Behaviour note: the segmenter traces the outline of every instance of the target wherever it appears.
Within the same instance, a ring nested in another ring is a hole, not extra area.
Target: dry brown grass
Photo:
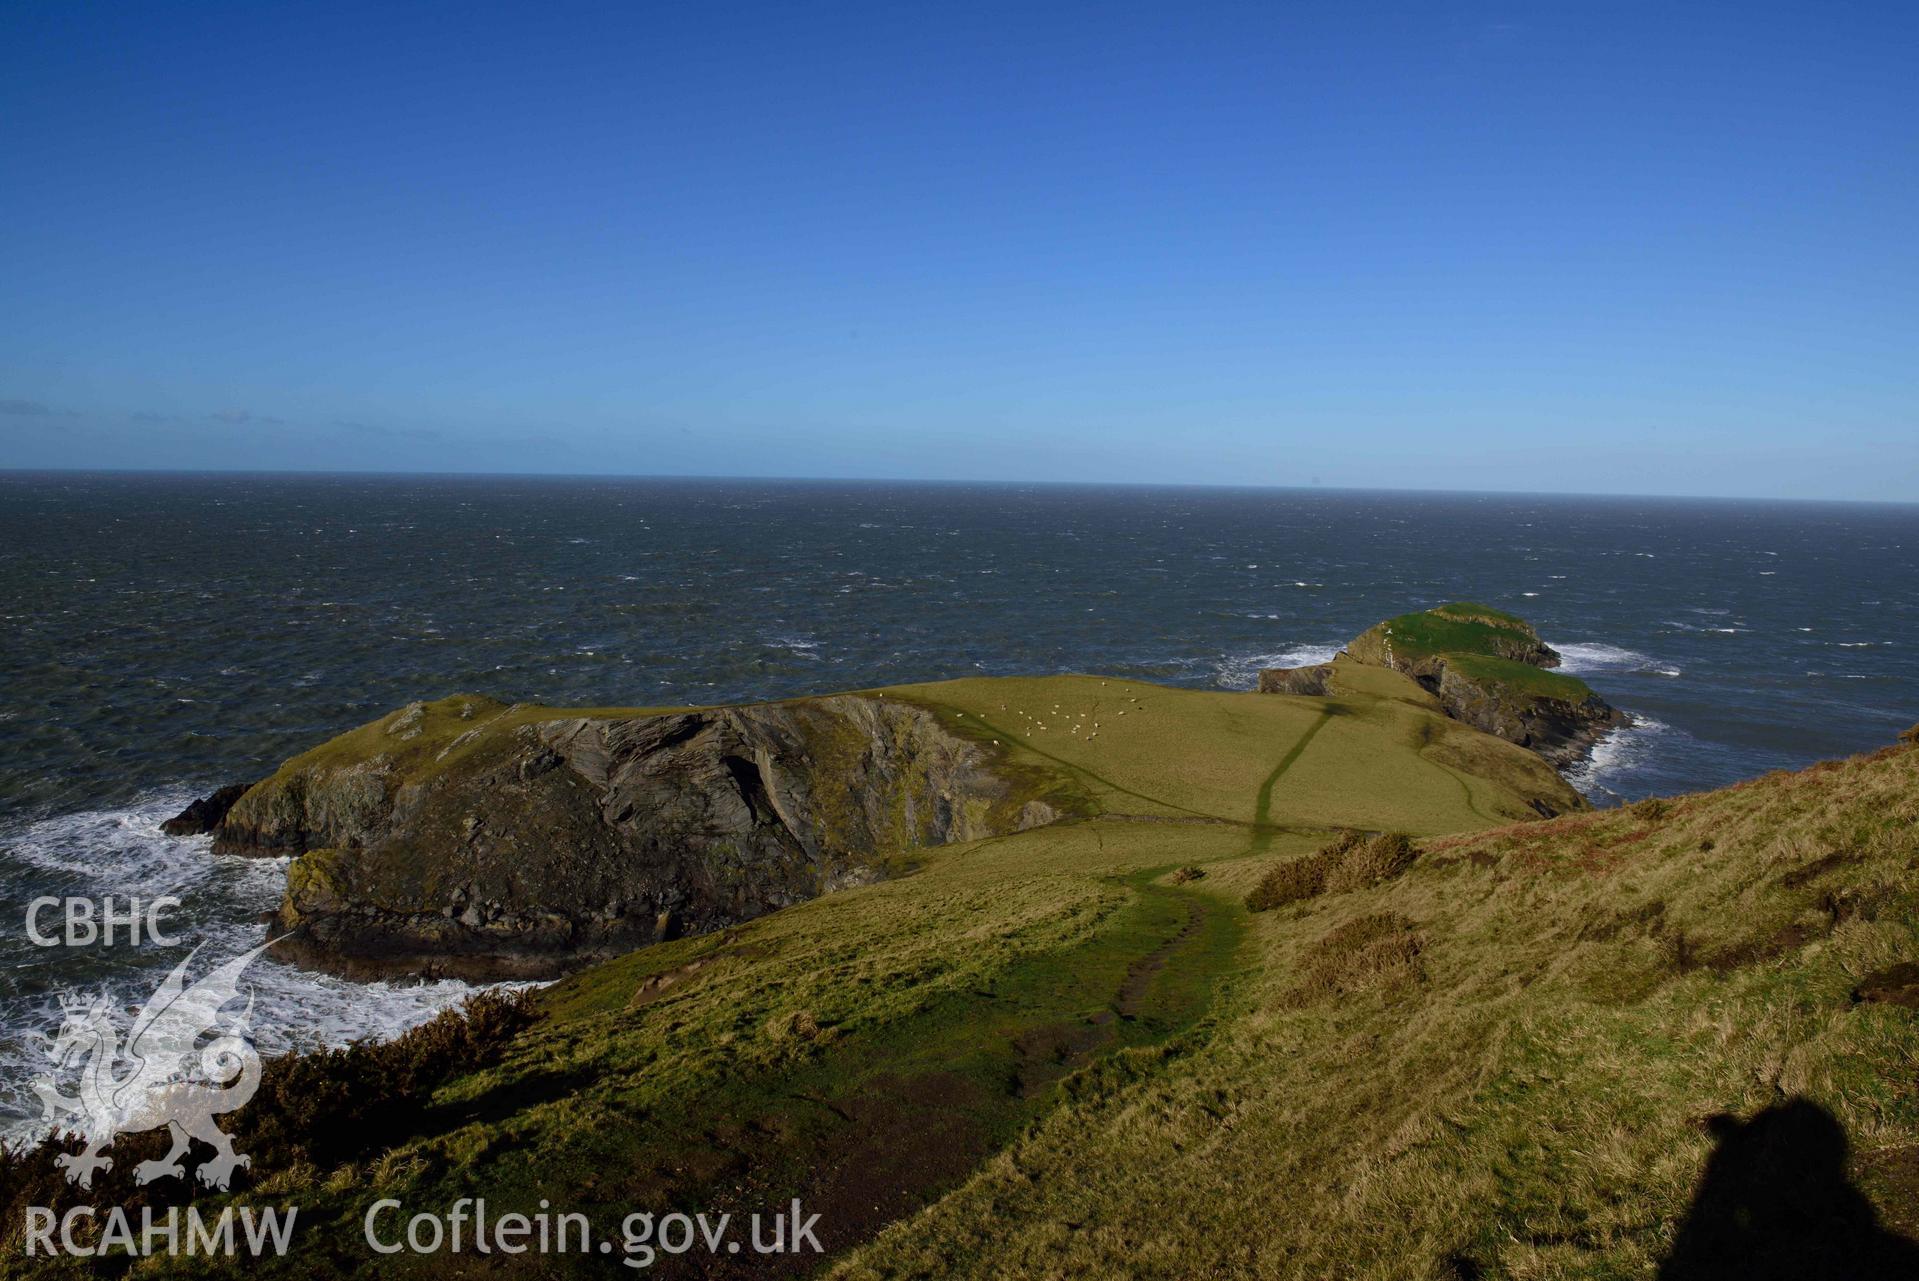
[[[1315,898],[1324,892],[1328,859],[1321,852],[1280,863],[1265,874],[1245,899],[1246,909],[1256,913]]]
[[[1700,1118],[1754,1115],[1785,1097],[1805,1097],[1838,1118],[1856,1155],[1853,1175],[1886,1212],[1901,1209],[1876,1157],[1919,1144],[1919,1013],[1852,995],[1868,978],[1919,958],[1919,752],[1901,749],[1671,802],[1661,815],[1612,812],[1509,827],[1449,841],[1384,884],[1250,916],[1249,971],[1229,990],[1206,1036],[1120,1064],[948,1197],[841,1263],[837,1275],[1443,1278],[1462,1274],[1521,1279],[1649,1277],[1667,1255],[1715,1142]],[[1244,886],[1252,861],[1223,866],[1205,886]],[[1251,1189],[1283,1189],[1283,1214]]]
[[[1394,911],[1362,915],[1339,925],[1306,949],[1301,961],[1301,980],[1292,997],[1301,1003],[1369,991],[1393,989],[1417,982],[1422,976],[1419,959],[1426,943],[1412,921]]]
[[[1290,904],[1308,901],[1327,893],[1344,893],[1369,888],[1405,873],[1419,854],[1411,839],[1400,833],[1384,833],[1372,836],[1348,830],[1311,855],[1278,864],[1266,874],[1244,900],[1249,911],[1262,912]]]

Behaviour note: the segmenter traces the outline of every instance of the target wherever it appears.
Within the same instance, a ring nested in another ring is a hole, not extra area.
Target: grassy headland
[[[588,1213],[605,1233],[632,1209],[750,1212],[798,1197],[819,1214],[834,1276],[1635,1277],[1722,1236],[1757,1261],[1789,1259],[1788,1227],[1834,1260],[1850,1248],[1890,1248],[1869,1207],[1908,1232],[1919,1225],[1919,1025],[1895,967],[1919,958],[1919,750],[1900,748],[1696,796],[1520,823],[1547,770],[1535,755],[1447,720],[1410,679],[1373,668],[1374,691],[1305,698],[1172,691],[1098,676],[962,681],[882,691],[1078,795],[1080,817],[1004,836],[914,851],[908,874],[805,902],[713,934],[646,946],[540,991],[537,1019],[471,1067],[424,1078],[408,1123],[365,1150],[318,1160],[297,1143],[261,1148],[241,1201],[299,1204],[305,1250],[278,1268],[291,1276],[373,1270],[359,1222],[377,1198],[436,1208],[482,1194],[495,1214],[550,1204]],[[1743,1193],[1744,1230],[1710,1193],[1756,1140],[1780,1132],[1849,1156],[1784,1161],[1798,1183]],[[1271,871],[1331,843],[1346,862],[1283,906],[1252,913],[1244,899]],[[465,1260],[475,1275],[596,1275],[603,1257]],[[659,1273],[731,1275],[736,1264],[699,1255],[659,1261]],[[377,1259],[387,1275],[444,1276],[447,1258]],[[257,1264],[193,1262],[195,1276],[274,1271]],[[1348,830],[1404,832],[1414,841],[1355,842]],[[1775,1209],[1812,1198],[1811,1226]],[[1352,849],[1386,851],[1355,874]]]
[[[1529,748],[1561,767],[1575,763],[1605,734],[1627,720],[1578,678],[1547,670],[1559,666],[1561,657],[1541,640],[1532,625],[1507,612],[1478,603],[1455,602],[1389,619],[1356,636],[1332,666],[1262,673],[1260,688],[1284,693],[1313,685],[1337,689],[1355,668],[1378,667],[1402,673],[1433,694],[1446,713],[1481,730]]]

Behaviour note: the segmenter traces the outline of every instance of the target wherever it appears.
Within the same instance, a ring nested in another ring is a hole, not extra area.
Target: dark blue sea
[[[410,700],[472,690],[510,701],[648,705],[748,700],[963,675],[1095,671],[1195,687],[1249,688],[1259,667],[1316,661],[1380,618],[1452,599],[1477,599],[1527,616],[1576,672],[1637,721],[1601,745],[1573,782],[1599,803],[1698,789],[1881,745],[1919,718],[1919,507],[1291,490],[607,479],[0,474],[0,1067],[0,1112],[16,1107],[35,1052],[22,1033],[49,1026],[58,989],[84,982],[138,1001],[181,952],[36,949],[21,937],[24,903],[37,894],[181,894],[183,931],[224,954],[258,936],[257,914],[278,900],[282,866],[209,856],[203,840],[166,839],[157,823],[212,786],[264,776],[285,756]],[[461,985],[358,986],[261,964],[255,1029],[268,1047],[391,1032],[458,998]]]

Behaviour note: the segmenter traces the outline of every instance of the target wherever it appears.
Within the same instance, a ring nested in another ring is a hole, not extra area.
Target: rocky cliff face
[[[1538,753],[1561,770],[1579,762],[1607,732],[1627,723],[1627,716],[1589,690],[1564,697],[1520,687],[1482,673],[1469,673],[1458,664],[1448,664],[1439,662],[1437,683],[1431,687],[1450,717]]]
[[[990,749],[947,730],[929,710],[885,697],[849,695],[772,705],[665,713],[568,715],[468,698],[415,705],[296,759],[235,801],[217,830],[215,849],[226,853],[297,854],[277,923],[293,935],[279,950],[316,965],[359,976],[400,973],[478,977],[542,977],[661,938],[722,927],[831,890],[879,878],[895,858],[912,849],[1025,829],[1059,817],[1044,788],[999,767]]]
[[[1562,660],[1524,620],[1483,605],[1456,603],[1387,620],[1367,630],[1347,646],[1340,661],[1392,669],[1412,678],[1435,697],[1452,718],[1536,752],[1558,768],[1578,762],[1604,734],[1629,720],[1576,678],[1552,672]],[[1326,694],[1337,684],[1337,664],[1262,671],[1258,687],[1263,693]]]

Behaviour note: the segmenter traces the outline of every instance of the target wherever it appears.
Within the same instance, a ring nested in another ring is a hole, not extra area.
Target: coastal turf
[[[1447,662],[1477,684],[1503,686],[1518,694],[1551,699],[1577,705],[1593,695],[1590,686],[1574,677],[1509,659],[1473,654],[1454,654],[1447,655]]]
[[[1430,609],[1389,618],[1372,630],[1390,638],[1396,655],[1407,660],[1446,654],[1473,654],[1498,657],[1524,652],[1538,644],[1538,637],[1531,625],[1514,615],[1478,603],[1455,602]]]
[[[1456,602],[1387,619],[1354,640],[1350,652],[1367,662],[1413,670],[1442,659],[1476,682],[1498,684],[1517,694],[1555,699],[1578,705],[1594,695],[1590,687],[1576,678],[1540,667],[1527,656],[1537,654],[1542,643],[1531,625],[1513,614],[1478,603]]]
[[[891,692],[937,710],[948,727],[1006,751],[1014,758],[1067,772],[1102,813],[1212,819],[1283,831],[1319,832],[1345,827],[1425,834],[1459,831],[1534,814],[1530,801],[1545,797],[1564,811],[1582,806],[1576,794],[1534,754],[1450,721],[1416,683],[1394,671],[1374,670],[1364,688],[1349,684],[1332,697],[1298,697],[1175,689],[1095,676],[973,679],[903,687]]]
[[[1516,747],[1435,725],[1428,695],[1394,673],[1363,673],[1372,686],[1323,699],[1165,691],[1097,676],[953,682],[880,692],[933,708],[957,731],[1069,777],[1089,801],[1085,820],[917,853],[909,874],[792,907],[722,933],[660,944],[594,967],[540,992],[543,1015],[498,1062],[437,1086],[414,1129],[376,1156],[338,1168],[275,1170],[239,1195],[254,1202],[298,1202],[307,1234],[356,1242],[364,1208],[383,1196],[434,1209],[483,1194],[494,1214],[552,1204],[589,1213],[604,1233],[632,1209],[751,1212],[800,1196],[831,1239],[825,1272],[844,1277],[1622,1277],[1651,1275],[1710,1222],[1729,1135],[1791,1109],[1829,1142],[1808,1177],[1870,1208],[1838,1237],[1807,1229],[1826,1258],[1919,1220],[1919,1014],[1861,994],[1919,954],[1919,751],[1909,747],[1620,810],[1514,823]],[[1418,835],[1413,863],[1387,879],[1251,915],[1242,900],[1272,867],[1315,850],[1341,826]],[[598,1275],[605,1261],[547,1256],[537,1266],[463,1260],[469,1275]],[[729,1263],[692,1256],[655,1265],[658,1274],[728,1275]],[[381,1273],[444,1276],[445,1259],[381,1259]],[[1743,1239],[1750,1250],[1779,1252],[1766,1216]],[[194,1263],[194,1276],[270,1272],[259,1265]]]

